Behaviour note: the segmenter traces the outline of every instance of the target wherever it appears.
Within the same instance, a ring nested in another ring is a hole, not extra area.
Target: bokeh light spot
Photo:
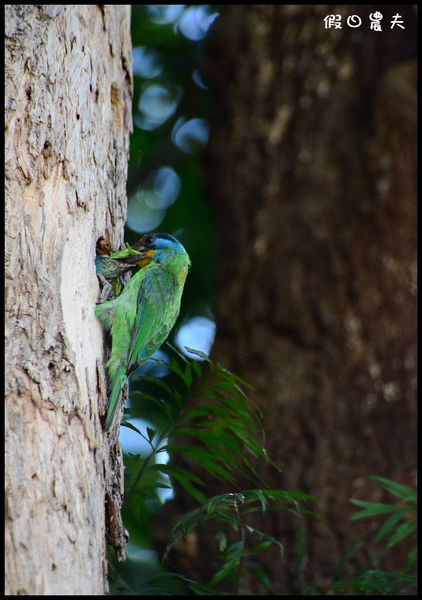
[[[157,24],[163,25],[171,23],[175,21],[182,13],[185,5],[147,5],[146,8],[148,16],[151,21]]]
[[[205,37],[210,27],[219,15],[219,13],[212,10],[209,5],[200,5],[198,6],[192,6],[185,9],[175,26],[177,30],[181,32],[186,38],[192,41],[199,41]]]
[[[138,47],[133,49],[133,70],[134,74],[146,79],[156,77],[162,72],[163,66],[160,53],[154,49],[145,47]]]
[[[194,118],[187,121],[182,117],[180,117],[175,124],[172,131],[172,141],[182,151],[189,154],[193,154],[207,144],[208,141],[210,128],[207,120],[198,118]]]
[[[175,340],[177,345],[185,355],[192,359],[201,361],[205,359],[190,353],[185,349],[185,346],[202,352],[206,355],[209,356],[215,338],[216,330],[216,323],[209,318],[201,316],[197,316],[182,324],[177,332]]]
[[[148,207],[152,209],[164,209],[174,204],[179,194],[181,187],[181,180],[180,178],[174,169],[168,166],[163,166],[149,174],[145,181],[144,186],[146,192],[150,192],[145,196],[145,202]]]
[[[194,82],[198,87],[202,89],[207,90],[209,89],[207,85],[205,84],[203,80],[200,72],[198,69],[194,69],[192,73],[192,78]]]
[[[135,122],[138,127],[145,130],[152,130],[161,125],[171,116],[175,113],[182,95],[182,90],[181,86],[166,84],[158,84],[154,83],[146,86],[142,93],[138,103],[139,114],[135,116]]]
[[[160,224],[164,218],[166,213],[165,209],[158,210],[152,209],[146,204],[145,193],[142,189],[139,189],[134,196],[131,197],[128,204],[128,211],[127,224],[129,228],[138,233],[143,233],[155,230]]]

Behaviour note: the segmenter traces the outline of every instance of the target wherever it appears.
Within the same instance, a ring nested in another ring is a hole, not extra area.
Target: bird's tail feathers
[[[105,426],[105,430],[109,431],[113,423],[116,410],[120,397],[121,392],[123,385],[127,378],[126,371],[124,367],[119,367],[113,379],[112,384],[112,390],[108,406]]]

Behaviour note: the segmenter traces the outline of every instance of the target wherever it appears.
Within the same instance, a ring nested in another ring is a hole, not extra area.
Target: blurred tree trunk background
[[[298,583],[328,581],[342,552],[368,530],[368,525],[349,521],[352,497],[382,501],[383,495],[367,475],[376,474],[414,485],[416,444],[416,104],[415,15],[413,6],[282,6],[228,7],[217,23],[206,71],[216,93],[210,145],[206,161],[208,191],[215,209],[220,237],[217,338],[212,357],[256,386],[252,398],[262,410],[269,455],[282,469],[282,473],[267,472],[269,486],[303,490],[317,496],[322,520],[308,520],[307,567]],[[287,561],[274,560],[268,565],[279,594],[292,592],[294,531],[293,518],[272,514],[272,533],[286,544]],[[383,32],[370,31],[368,15],[378,9],[384,14]],[[343,29],[325,30],[323,19],[328,13],[342,14]],[[346,16],[357,12],[364,21],[360,29],[347,28]],[[401,13],[406,29],[390,28],[391,15]],[[211,537],[201,539],[202,556],[211,555]]]

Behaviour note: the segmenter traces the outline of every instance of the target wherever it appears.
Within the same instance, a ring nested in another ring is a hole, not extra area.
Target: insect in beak
[[[151,261],[153,257],[156,252],[156,250],[148,248],[139,244],[137,244],[133,246],[132,245],[132,249],[137,251],[137,254],[134,254],[128,257],[124,260],[125,264],[135,266],[141,268],[147,266]]]

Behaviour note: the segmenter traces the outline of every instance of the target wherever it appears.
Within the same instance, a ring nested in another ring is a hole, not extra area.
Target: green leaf
[[[260,537],[265,541],[269,541],[272,545],[274,545],[278,547],[280,554],[280,556],[283,560],[284,556],[284,551],[285,553],[284,545],[275,538],[273,536],[266,534],[255,528],[250,526],[246,526],[249,531],[254,533]]]
[[[306,562],[307,548],[307,530],[306,525],[303,521],[298,528],[297,532],[295,536],[295,579],[297,580],[301,577]]]
[[[272,546],[273,542],[269,540],[267,540],[253,547],[250,551],[251,554],[257,554],[266,550]]]
[[[417,560],[417,547],[413,547],[410,551],[407,556],[408,563],[405,568],[403,572],[407,574],[413,571],[413,570],[416,566]]]
[[[355,578],[336,582],[333,585],[333,590],[351,590],[364,595],[399,594],[402,588],[406,585],[416,585],[416,578],[398,573],[385,572],[380,570],[373,569],[367,570]]]
[[[405,501],[410,501],[417,502],[417,491],[409,486],[398,483],[389,479],[374,475],[371,475],[371,479],[375,480],[377,482],[386,489],[392,494],[401,499]]]
[[[131,401],[134,403],[143,403],[148,402],[153,404],[166,414],[166,415],[170,420],[173,415],[172,407],[163,399],[144,392],[136,391],[131,393]]]
[[[251,571],[257,581],[262,584],[271,595],[276,595],[276,592],[274,588],[272,580],[269,574],[267,569],[262,565],[258,563],[254,562],[247,562],[245,566]]]
[[[253,390],[254,388],[250,383],[243,379],[241,377],[230,371],[224,367],[219,363],[217,363],[217,371],[227,376],[231,379],[236,380],[240,385],[249,389]]]
[[[156,468],[163,473],[169,475],[179,482],[194,498],[201,502],[205,502],[206,497],[196,486],[203,486],[205,485],[201,479],[192,473],[189,472],[182,468],[167,464],[159,464],[151,466],[151,469]]]
[[[173,352],[184,362],[187,363],[189,362],[187,358],[176,346],[172,344],[167,340],[165,343],[168,347],[170,347]]]
[[[176,359],[172,358],[171,363],[167,365],[184,383],[189,392],[192,384],[192,371],[189,363],[186,364],[185,369],[182,369]]]
[[[352,499],[349,501],[359,507],[366,509],[365,510],[356,512],[351,516],[351,520],[358,520],[364,518],[378,515],[385,514],[392,512],[406,512],[406,509],[401,508],[397,506],[388,504]]]
[[[114,259],[125,258],[132,256],[139,255],[140,253],[139,251],[132,249],[128,242],[127,244],[126,242],[126,249],[114,252],[109,256]]]
[[[375,539],[377,543],[378,542],[385,538],[388,534],[399,522],[403,518],[403,514],[399,513],[394,513],[396,514],[391,515],[384,524],[379,531]]]
[[[209,358],[206,354],[201,351],[193,349],[187,346],[185,346],[186,351],[189,352],[189,353],[197,356],[208,362],[211,362]]]
[[[218,542],[219,547],[219,551],[222,552],[226,550],[227,546],[227,537],[224,531],[223,530],[219,530],[215,536]]]
[[[239,568],[243,552],[244,545],[243,541],[237,541],[228,548],[225,553],[227,557],[226,561],[223,564],[217,571],[208,583],[208,585],[212,587],[218,584],[224,579],[231,577]]]
[[[153,377],[146,374],[141,374],[143,375],[136,375],[144,381],[146,381],[154,384],[168,392],[171,397],[174,397],[174,390],[160,378]]]
[[[201,479],[196,475],[180,467],[174,465],[166,464],[156,464],[151,466],[151,469],[155,469],[160,471],[168,475],[173,476],[179,480],[185,480],[192,481],[198,484],[203,486],[205,485]]]
[[[335,569],[334,578],[337,579],[343,574],[345,568],[350,561],[355,555],[365,544],[364,540],[361,539],[357,541],[349,548],[343,553]]]
[[[173,444],[167,444],[167,451],[177,451],[182,455],[187,456],[200,465],[207,471],[214,474],[220,479],[232,482],[235,480],[234,475],[223,466],[222,461],[226,455],[223,451],[219,456],[211,453],[199,447],[195,446],[191,447],[187,446],[181,446]]]
[[[149,440],[152,442],[157,432],[153,429],[149,427],[146,427]]]
[[[417,526],[417,519],[412,519],[412,520],[402,524],[397,530],[396,532],[388,542],[387,547],[390,548],[394,546],[405,538],[412,534],[416,530]]]
[[[263,490],[257,490],[258,498],[261,504],[263,514],[267,510],[268,506],[268,500],[266,496],[262,491]]]
[[[141,431],[129,421],[123,420],[121,424],[125,427],[129,429],[134,431],[143,437],[144,437]]]

